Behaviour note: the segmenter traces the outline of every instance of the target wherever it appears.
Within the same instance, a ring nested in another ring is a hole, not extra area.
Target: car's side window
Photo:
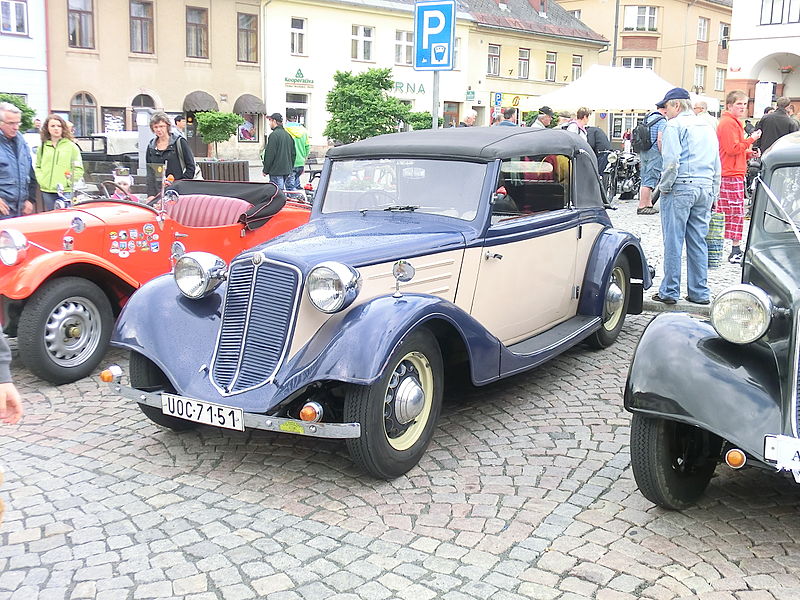
[[[777,168],[773,173],[769,186],[770,191],[777,199],[784,211],[773,208],[768,204],[764,214],[764,230],[769,233],[782,233],[792,231],[791,225],[785,222],[786,216],[791,219],[796,227],[800,227],[800,167],[794,166]]]
[[[505,218],[561,210],[569,206],[569,191],[571,163],[569,157],[562,155],[549,154],[549,155],[526,156],[504,160],[501,165],[500,175],[492,209],[493,222]]]

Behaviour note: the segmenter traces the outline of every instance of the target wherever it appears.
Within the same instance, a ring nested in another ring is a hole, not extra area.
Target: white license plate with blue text
[[[195,422],[222,428],[244,431],[243,409],[212,403],[167,393],[161,394],[162,410],[164,414]]]

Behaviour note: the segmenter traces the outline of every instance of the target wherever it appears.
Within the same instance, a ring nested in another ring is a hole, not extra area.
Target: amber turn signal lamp
[[[731,449],[726,452],[725,457],[725,461],[728,466],[734,469],[738,469],[744,466],[746,462],[746,456],[744,452],[738,449]]]
[[[119,366],[115,365],[111,365],[110,367],[102,371],[99,375],[100,381],[107,383],[111,383],[113,382],[122,375],[122,370]]]
[[[318,422],[322,419],[323,411],[322,406],[316,402],[307,402],[300,411],[299,416],[301,420],[308,422]]]

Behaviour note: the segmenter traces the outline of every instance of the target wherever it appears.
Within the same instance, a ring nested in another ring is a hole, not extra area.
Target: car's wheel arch
[[[84,279],[93,283],[101,289],[108,299],[116,318],[127,300],[137,288],[117,275],[98,265],[85,263],[71,263],[60,268],[49,275],[40,283],[39,287],[54,279],[65,277],[76,277]]]

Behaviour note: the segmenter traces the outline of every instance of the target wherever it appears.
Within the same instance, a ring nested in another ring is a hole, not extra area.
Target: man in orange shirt
[[[728,258],[728,262],[740,264],[743,256],[740,246],[742,235],[744,216],[744,189],[748,155],[752,154],[752,144],[761,137],[761,130],[755,130],[749,136],[745,137],[741,120],[745,115],[748,103],[747,94],[740,90],[733,90],[726,96],[726,109],[721,115],[717,129],[721,166],[721,181],[720,192],[717,206],[725,215],[725,238],[732,241],[731,253]]]

